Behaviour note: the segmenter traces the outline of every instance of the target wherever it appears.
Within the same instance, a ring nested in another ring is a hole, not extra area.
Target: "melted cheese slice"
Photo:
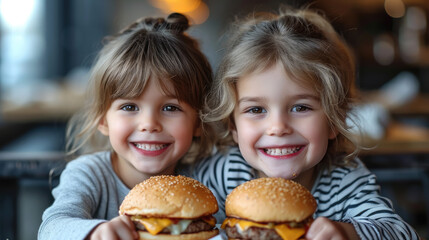
[[[139,221],[145,227],[147,231],[153,235],[155,235],[160,232],[165,228],[173,224],[172,220],[165,218],[142,218],[132,217],[131,219],[135,221]]]
[[[180,222],[175,223],[171,220],[167,218],[144,218],[136,216],[131,216],[131,220],[140,222],[150,234],[155,235],[162,231],[164,228],[168,228],[170,231],[172,235],[178,235],[185,231],[186,229],[192,221],[193,220],[188,220],[184,219],[179,221]],[[206,222],[212,226],[215,226],[216,222],[215,218],[211,216],[207,217],[202,218],[202,220]]]
[[[274,229],[277,233],[278,235],[282,237],[283,240],[295,240],[302,236],[305,232],[305,228],[292,228],[290,227],[286,224],[275,224],[271,223],[265,224],[248,221],[234,218],[227,218],[223,223],[221,227],[221,228],[225,228],[226,224],[227,225],[231,227],[236,226],[239,228],[239,231],[244,231],[251,227],[256,227],[270,229]]]
[[[244,231],[251,227],[267,228],[269,229],[273,228],[274,225],[272,224],[262,224],[250,221],[243,220],[234,218],[227,218],[223,223],[221,227],[221,228],[225,228],[226,224],[227,225],[231,227],[236,226],[238,226],[241,231]]]
[[[276,230],[277,234],[278,234],[285,240],[295,240],[302,236],[305,232],[305,229],[303,228],[291,228],[285,224],[278,224],[280,225],[276,225],[274,229]]]

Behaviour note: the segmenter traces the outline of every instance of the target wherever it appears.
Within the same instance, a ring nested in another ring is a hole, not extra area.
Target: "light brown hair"
[[[99,123],[114,100],[120,98],[134,98],[140,96],[150,77],[159,81],[160,85],[166,93],[176,96],[179,100],[188,104],[200,114],[204,105],[204,99],[211,87],[213,75],[209,62],[200,50],[196,40],[184,33],[189,27],[188,19],[184,15],[177,13],[172,13],[166,18],[141,18],[117,34],[105,38],[105,44],[100,52],[92,69],[87,94],[87,101],[84,109],[70,120],[67,129],[67,144],[66,149],[69,154],[82,153],[88,153],[103,150],[110,150],[108,138],[101,135],[97,129]],[[194,143],[199,146],[192,148],[194,152],[188,153],[195,157],[203,157],[211,152],[212,140],[210,127],[201,122],[203,131],[201,137],[195,138]],[[172,84],[175,92],[168,92],[165,86],[167,82]]]
[[[321,14],[309,9],[295,9],[288,7],[282,7],[280,14],[264,13],[254,13],[245,19],[235,22],[229,32],[230,40],[225,50],[225,55],[219,66],[215,81],[214,88],[209,97],[205,121],[219,123],[220,144],[231,144],[231,130],[234,126],[233,111],[236,106],[236,83],[242,77],[249,74],[264,70],[278,63],[282,64],[289,76],[300,84],[315,90],[318,94],[323,108],[331,128],[339,132],[337,138],[329,142],[328,150],[325,157],[329,165],[350,160],[357,154],[358,146],[346,123],[346,119],[356,96],[355,81],[355,69],[353,57],[347,46],[325,17]],[[347,156],[339,158],[336,161],[338,155]]]

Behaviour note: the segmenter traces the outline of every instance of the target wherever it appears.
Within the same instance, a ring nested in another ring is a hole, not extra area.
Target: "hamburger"
[[[140,238],[138,239],[156,239],[179,240],[208,239],[218,234],[219,230],[215,229],[216,219],[211,215],[218,211],[218,207],[216,199],[211,191],[197,180],[183,176],[169,176],[164,175],[152,177],[136,185],[123,200],[119,210],[119,215],[128,215],[135,225]]]
[[[312,216],[317,207],[317,203],[311,193],[303,186],[293,181],[280,178],[258,178],[244,183],[234,189],[227,197],[225,204],[226,218],[221,227],[224,229],[229,239],[244,239],[294,240],[299,239],[305,234],[313,220]]]

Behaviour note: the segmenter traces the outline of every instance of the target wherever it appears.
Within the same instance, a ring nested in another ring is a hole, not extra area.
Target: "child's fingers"
[[[126,227],[127,225],[127,232],[131,233],[132,235],[132,239],[137,239],[139,237],[137,232],[136,231],[134,223],[133,223],[129,217],[125,216],[121,216],[118,218]],[[124,234],[126,234],[125,232]]]
[[[306,235],[306,239],[314,239],[322,230],[323,224],[318,218],[313,222],[308,230]]]
[[[128,217],[124,216],[120,216],[115,218],[108,222],[99,225],[91,235],[90,239],[93,240],[103,239],[104,240],[115,240],[119,239],[124,240],[129,240],[138,239],[138,234],[135,230],[134,224],[132,222]]]
[[[116,240],[117,238],[116,234],[113,228],[109,227],[110,223],[108,222],[104,223],[103,223],[96,227],[96,228],[89,237],[88,239],[93,240]]]
[[[116,230],[116,234],[119,239],[124,240],[133,240],[138,238],[137,232],[133,230],[129,231],[131,230],[128,228],[123,227],[121,228],[117,228]]]
[[[346,239],[342,232],[334,222],[328,219],[323,217],[319,217],[312,223],[306,235],[306,239],[317,240],[327,239],[336,240],[342,240]]]

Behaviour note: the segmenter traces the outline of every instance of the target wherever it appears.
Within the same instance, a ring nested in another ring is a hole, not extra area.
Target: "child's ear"
[[[194,128],[193,135],[193,137],[200,137],[202,133],[202,120],[199,118],[197,118]]]
[[[236,128],[235,122],[233,118],[234,117],[230,117],[230,124],[229,128],[232,134],[232,135],[234,142],[238,144],[238,134]]]
[[[235,129],[231,129],[231,131],[234,142],[238,144],[238,135],[236,129],[234,128]]]
[[[98,125],[98,129],[103,135],[108,136],[109,134],[109,130],[107,122],[104,117],[102,118],[101,118]]]
[[[194,129],[193,136],[196,137],[200,137],[201,135],[202,130],[201,128],[201,124],[200,124]]]
[[[331,129],[329,134],[329,138],[327,138],[331,140],[336,138],[338,134],[339,133],[337,129]]]

